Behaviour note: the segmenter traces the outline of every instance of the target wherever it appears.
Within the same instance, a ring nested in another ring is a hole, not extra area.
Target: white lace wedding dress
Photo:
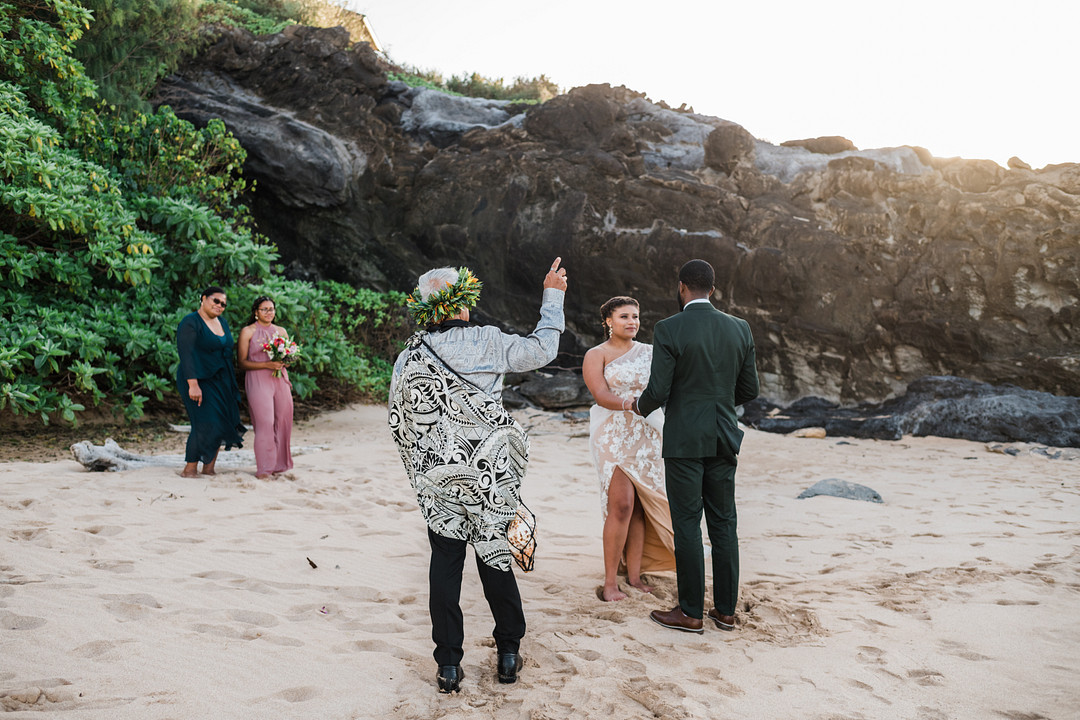
[[[642,571],[671,571],[675,569],[673,537],[669,506],[666,495],[661,433],[651,424],[631,411],[620,412],[593,405],[590,411],[590,448],[600,481],[602,513],[606,520],[609,486],[615,467],[621,468],[633,484],[645,514],[645,547],[642,564]],[[610,390],[622,399],[633,399],[645,389],[649,378],[653,347],[635,341],[631,349],[606,365],[604,375]]]

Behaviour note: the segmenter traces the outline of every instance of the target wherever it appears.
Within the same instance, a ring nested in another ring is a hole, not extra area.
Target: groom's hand
[[[566,270],[558,268],[561,262],[561,257],[557,257],[554,261],[549,271],[545,277],[543,285],[544,289],[552,288],[566,291],[567,287]]]
[[[640,416],[643,414],[639,409],[638,404],[638,397],[635,397],[632,403],[632,409],[634,413]]]

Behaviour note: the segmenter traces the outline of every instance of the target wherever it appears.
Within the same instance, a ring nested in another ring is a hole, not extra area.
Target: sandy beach
[[[471,560],[467,561],[462,602],[466,624],[463,692],[447,697],[436,692],[427,606],[427,542],[421,515],[386,427],[384,407],[356,406],[299,424],[292,445],[326,448],[296,456],[293,473],[269,481],[255,480],[254,465],[195,480],[178,477],[176,466],[91,474],[74,461],[0,462],[0,707],[12,718],[38,717],[43,710],[82,720],[192,720],[210,718],[484,718],[546,720],[565,718],[1080,719],[1080,461],[993,452],[984,444],[936,438],[906,438],[899,442],[798,438],[747,431],[738,478],[742,575],[737,632],[723,633],[708,625],[703,636],[674,632],[650,623],[647,612],[675,604],[674,576],[653,576],[653,596],[630,589],[627,601],[604,604],[596,595],[602,580],[599,492],[588,449],[587,424],[537,410],[517,413],[531,434],[532,459],[522,494],[539,519],[539,549],[534,573],[518,573],[529,629],[522,646],[526,664],[515,686],[496,683],[490,616]],[[795,499],[803,489],[827,477],[865,484],[882,494],[881,504],[826,497]]]

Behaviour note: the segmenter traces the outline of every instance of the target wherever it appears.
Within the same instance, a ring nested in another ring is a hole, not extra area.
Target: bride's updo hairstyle
[[[607,321],[611,317],[616,309],[623,306],[630,305],[640,309],[638,301],[632,297],[626,296],[615,296],[606,301],[600,308],[600,312],[605,339],[611,338],[611,328]]]

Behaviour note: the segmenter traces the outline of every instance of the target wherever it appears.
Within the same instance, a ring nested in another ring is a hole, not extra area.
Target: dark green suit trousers
[[[720,614],[734,616],[739,584],[739,556],[735,494],[735,479],[737,459],[723,448],[725,454],[703,458],[665,458],[666,482],[673,527],[679,603],[684,613],[695,618],[703,618],[706,587],[701,519],[704,514],[712,550],[711,557],[713,576],[713,603]]]

